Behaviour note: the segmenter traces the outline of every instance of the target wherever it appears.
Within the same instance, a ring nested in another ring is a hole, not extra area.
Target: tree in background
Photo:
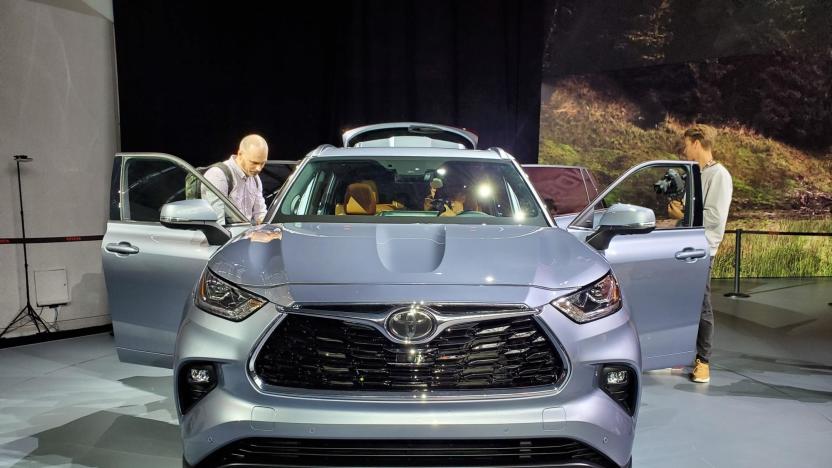
[[[544,77],[551,79],[566,75],[600,73],[612,78],[628,97],[642,106],[644,126],[656,125],[669,115],[684,121],[700,120],[720,124],[739,124],[792,145],[812,151],[824,151],[832,145],[832,20],[827,0],[621,0],[616,2],[567,0],[551,0],[550,23],[544,57]]]

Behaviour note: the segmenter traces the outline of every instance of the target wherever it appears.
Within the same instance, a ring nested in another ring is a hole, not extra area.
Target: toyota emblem
[[[421,340],[431,335],[435,327],[435,319],[431,313],[418,307],[413,307],[397,311],[391,314],[387,321],[387,329],[393,337],[408,342]]]

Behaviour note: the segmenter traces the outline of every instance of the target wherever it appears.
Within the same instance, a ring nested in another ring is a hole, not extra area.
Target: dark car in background
[[[549,212],[553,217],[578,213],[599,194],[599,186],[590,172],[587,168],[578,166],[523,164],[523,169],[528,175],[531,183],[546,205]]]

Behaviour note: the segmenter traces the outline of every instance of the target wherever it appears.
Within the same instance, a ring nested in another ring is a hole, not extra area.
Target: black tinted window
[[[185,199],[185,170],[170,161],[155,159],[134,158],[127,161],[126,168],[127,183],[126,192],[127,209],[123,216],[125,220],[158,222],[162,205],[168,203]]]
[[[289,177],[298,163],[274,163],[268,162],[259,175],[262,182],[264,196],[267,205],[271,202],[273,198]]]
[[[122,157],[116,156],[114,159],[113,167],[111,177],[110,204],[110,213],[109,220],[117,221],[121,219],[121,199],[120,194],[121,186],[120,188],[121,175]]]

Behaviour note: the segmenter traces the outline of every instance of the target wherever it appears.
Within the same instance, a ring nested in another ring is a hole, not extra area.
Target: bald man
[[[229,191],[229,181],[222,169],[218,167],[213,167],[204,173],[205,178],[230,199],[253,224],[261,224],[266,211],[265,201],[263,196],[262,183],[259,176],[268,158],[268,145],[264,138],[255,134],[244,137],[241,141],[237,153],[233,155],[227,160],[223,162],[230,170],[233,180]],[[225,212],[222,201],[204,186],[200,189],[202,198],[210,202],[221,221],[225,221]]]

